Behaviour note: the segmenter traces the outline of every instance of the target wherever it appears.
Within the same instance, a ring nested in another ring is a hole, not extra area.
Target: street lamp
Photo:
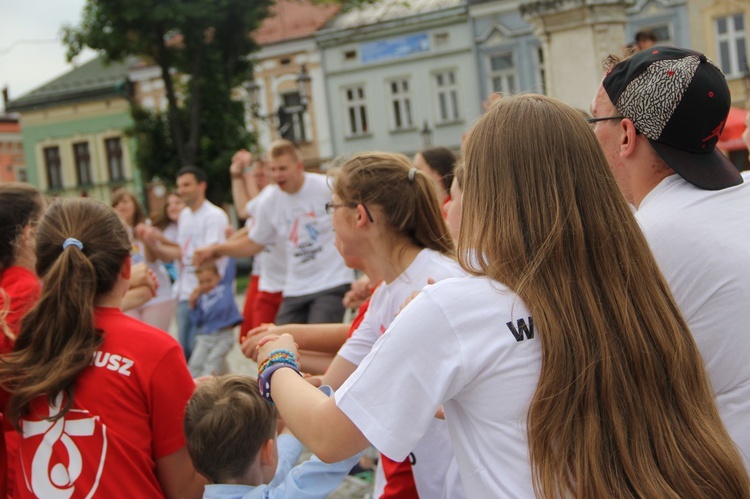
[[[243,86],[245,89],[251,113],[254,118],[266,121],[269,121],[278,116],[278,113],[269,113],[265,115],[260,114],[261,104],[261,86],[254,80],[245,82]],[[298,107],[302,111],[306,110],[311,98],[311,78],[304,63],[300,68],[300,72],[295,79],[298,93],[300,101]]]
[[[424,146],[427,147],[432,144],[432,138],[433,132],[430,128],[428,123],[425,119],[424,125],[420,133]]]

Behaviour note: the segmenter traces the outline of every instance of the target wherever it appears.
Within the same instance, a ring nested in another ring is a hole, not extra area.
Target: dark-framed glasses
[[[373,218],[367,206],[363,203],[357,203],[353,202],[349,203],[335,203],[331,201],[325,204],[325,210],[329,215],[333,215],[334,209],[341,207],[356,208],[360,204],[362,205],[367,215],[370,222],[374,223]]]
[[[589,124],[594,124],[601,121],[616,120],[626,119],[625,118],[624,116],[612,116],[608,117],[590,118],[586,118],[586,119]]]

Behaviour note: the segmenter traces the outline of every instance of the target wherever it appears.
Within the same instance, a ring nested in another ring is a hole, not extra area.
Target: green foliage
[[[190,164],[201,166],[208,172],[211,196],[217,202],[225,200],[230,191],[227,169],[231,156],[239,147],[248,147],[254,138],[246,132],[242,103],[232,101],[231,90],[252,76],[252,66],[249,55],[258,49],[250,35],[268,15],[273,0],[109,0],[87,0],[81,23],[77,26],[65,25],[62,30],[63,39],[68,48],[68,60],[72,59],[86,47],[96,50],[108,60],[120,60],[133,55],[146,63],[160,66],[169,104],[168,113],[164,115],[134,107],[132,113],[135,123],[130,132],[138,141],[137,163],[148,180],[156,176],[169,181],[180,166]]]

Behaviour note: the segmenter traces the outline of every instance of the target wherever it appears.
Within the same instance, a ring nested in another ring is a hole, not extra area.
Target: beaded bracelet
[[[281,349],[272,351],[267,358],[263,361],[259,367],[258,384],[259,390],[263,398],[273,404],[271,396],[271,376],[277,370],[283,368],[288,368],[292,369],[301,376],[299,370],[299,366],[291,351]]]
[[[258,372],[263,371],[267,366],[281,362],[285,362],[298,368],[299,366],[296,361],[293,353],[288,350],[279,349],[271,352],[265,359],[258,367]]]

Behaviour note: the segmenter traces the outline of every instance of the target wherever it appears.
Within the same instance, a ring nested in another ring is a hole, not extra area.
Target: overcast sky
[[[11,99],[18,98],[39,86],[65,73],[73,67],[65,61],[65,49],[60,41],[60,29],[64,23],[78,24],[86,0],[0,0],[0,87],[8,86]],[[89,51],[78,58],[76,62],[80,63],[91,59],[94,54]]]

